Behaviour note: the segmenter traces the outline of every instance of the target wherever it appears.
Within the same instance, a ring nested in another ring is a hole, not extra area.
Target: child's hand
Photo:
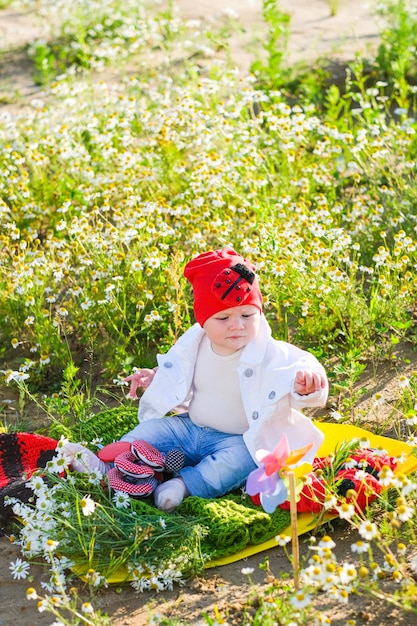
[[[144,368],[139,370],[138,370],[123,380],[130,383],[130,387],[129,394],[131,398],[136,399],[137,397],[136,392],[139,387],[143,388],[147,388],[151,383],[157,370]]]
[[[298,371],[295,376],[294,389],[298,394],[303,395],[307,395],[315,392],[325,388],[326,384],[326,380],[324,376],[319,373],[312,371]]]

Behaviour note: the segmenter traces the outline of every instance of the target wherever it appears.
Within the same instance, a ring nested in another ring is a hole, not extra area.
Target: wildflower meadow
[[[174,1],[110,0],[3,0],[0,6],[33,12],[50,36],[30,43],[25,50],[43,95],[21,105],[12,99],[0,106],[0,377],[15,400],[15,410],[2,403],[0,417],[4,433],[28,429],[59,438],[108,407],[133,410],[123,379],[136,367],[154,367],[157,352],[164,352],[193,321],[191,294],[181,275],[185,261],[199,252],[229,244],[257,265],[264,299],[264,310],[277,338],[292,342],[314,353],[327,369],[331,387],[329,403],[317,420],[353,425],[406,442],[412,455],[417,447],[417,369],[416,364],[417,271],[417,3],[413,0],[380,0],[373,8],[385,21],[374,57],[358,56],[345,66],[343,78],[335,81],[325,59],[314,65],[284,63],[290,20],[275,0],[262,1],[267,35],[246,76],[236,71],[226,54],[239,26],[238,16],[226,10],[218,23],[179,19]],[[45,474],[29,479],[37,503],[9,502],[20,522],[10,535],[21,547],[21,557],[9,565],[14,579],[29,578],[31,560],[43,561],[51,576],[43,590],[28,584],[27,596],[56,618],[55,624],[108,624],[110,619],[95,608],[95,594],[111,584],[111,575],[121,567],[130,567],[130,584],[138,591],[171,589],[204,570],[204,527],[181,525],[103,487],[103,476],[62,476],[67,461],[58,454]],[[240,623],[257,625],[332,624],[328,603],[348,604],[352,596],[363,595],[391,603],[417,620],[417,574],[416,477],[385,470],[382,477],[383,492],[364,512],[345,502],[336,510],[352,532],[351,559],[338,562],[330,525],[311,537],[309,555],[301,565],[299,586],[288,577],[254,604],[252,597]],[[389,403],[378,390],[378,371],[387,367],[398,382]],[[80,544],[87,564],[82,591],[73,594]],[[201,617],[200,624],[237,624],[217,611]],[[277,543],[292,556],[286,540],[278,535]],[[186,625],[187,619],[157,622]],[[34,406],[41,417],[31,422]],[[366,410],[359,401],[367,395]]]

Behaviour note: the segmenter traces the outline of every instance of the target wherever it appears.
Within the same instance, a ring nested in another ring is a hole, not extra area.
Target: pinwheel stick
[[[290,517],[292,536],[292,554],[293,562],[292,564],[293,568],[294,588],[298,590],[299,582],[299,547],[297,523],[297,513],[296,490],[296,481],[294,472],[290,471],[286,472],[288,478],[289,484]]]

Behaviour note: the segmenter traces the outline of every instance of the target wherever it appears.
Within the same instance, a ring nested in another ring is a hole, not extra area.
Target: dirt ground
[[[319,56],[331,57],[336,65],[353,59],[357,51],[364,53],[378,45],[378,21],[370,7],[374,0],[332,0],[338,4],[337,14],[332,16],[330,10],[330,0],[279,0],[279,9],[291,16],[290,35],[288,46],[288,64],[300,61],[311,63]],[[27,56],[21,49],[27,42],[47,36],[36,19],[36,13],[23,14],[11,9],[0,10],[0,51],[10,50],[15,53],[0,60],[0,107],[2,102],[9,103],[11,98],[21,104],[27,100],[40,94],[41,89],[34,84]],[[266,28],[262,18],[262,0],[176,0],[174,4],[180,17],[209,21],[221,19],[225,11],[230,11],[237,15],[242,28],[230,42],[230,52],[234,63],[241,72],[246,73],[255,56],[262,48],[263,34]]]
[[[152,623],[151,613],[184,620],[189,624],[198,625],[206,623],[202,616],[205,612],[214,620],[215,605],[229,624],[242,624],[242,605],[251,591],[264,592],[273,578],[279,579],[292,572],[282,548],[275,548],[229,565],[210,569],[184,587],[171,592],[138,594],[128,587],[122,589],[114,587],[102,591],[94,601],[94,606],[110,616],[114,626],[140,626]],[[337,14],[331,17],[329,3],[325,0],[279,0],[280,9],[291,15],[291,34],[289,44],[289,63],[301,60],[312,62],[318,55],[325,55],[340,64],[354,58],[355,51],[365,52],[378,44],[378,26],[370,8],[360,0],[340,0]],[[7,9],[0,11],[0,50],[14,50],[13,57],[0,58],[0,106],[9,110],[21,107],[42,90],[33,83],[29,65],[19,47],[43,34],[32,15],[24,15]],[[261,14],[262,0],[198,0],[177,0],[175,4],[181,14],[194,19],[217,19],[226,7],[235,11],[244,27],[231,43],[231,55],[241,72],[246,72],[255,53],[261,46],[263,25]],[[33,567],[31,580],[13,581],[9,571],[9,562],[20,556],[19,549],[11,543],[7,537],[0,537],[0,626],[32,625],[47,626],[55,619],[49,614],[39,613],[35,602],[26,600],[25,592],[28,586],[38,587],[43,575],[43,567]],[[348,619],[355,619],[357,625],[382,626],[410,626],[417,625],[417,616],[403,613],[394,607],[381,602],[358,597],[347,606],[335,605],[329,613],[334,626],[346,625]],[[416,351],[398,354],[396,367],[391,365],[363,382],[370,392],[361,399],[365,410],[368,397],[378,391],[389,401],[395,394],[399,376],[417,369]],[[337,544],[337,553],[340,559],[351,559],[350,546],[354,540],[345,522],[337,521],[331,533]],[[254,567],[251,585],[241,570],[248,567]],[[1,389],[0,399],[6,400],[10,397],[10,389]],[[301,554],[306,553],[306,538],[301,536]],[[259,568],[267,557],[269,561],[269,572]]]

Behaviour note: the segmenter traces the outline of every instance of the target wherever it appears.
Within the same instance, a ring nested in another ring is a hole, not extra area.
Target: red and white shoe
[[[166,456],[150,444],[143,440],[137,440],[131,443],[131,451],[134,456],[138,459],[144,463],[152,467],[157,471],[160,471],[164,469],[166,458]]]
[[[114,466],[122,473],[132,478],[148,478],[155,475],[155,469],[147,464],[140,461],[130,450],[117,455],[114,461]]]
[[[127,494],[133,497],[145,497],[151,495],[159,484],[156,478],[152,477],[141,479],[132,479],[127,476],[114,467],[107,473],[110,487],[115,491],[119,491]]]

